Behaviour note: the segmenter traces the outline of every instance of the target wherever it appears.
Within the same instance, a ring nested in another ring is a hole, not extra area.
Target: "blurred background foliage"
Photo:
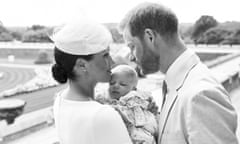
[[[233,21],[229,22],[219,23],[214,17],[206,15],[202,15],[195,23],[181,23],[179,26],[179,31],[184,41],[188,44],[231,44],[229,45],[236,44],[240,44],[240,22]],[[53,31],[54,27],[48,27],[40,25],[33,25],[30,27],[6,27],[2,24],[0,24],[0,41],[10,41],[33,42],[51,42],[49,36]],[[114,42],[117,43],[123,43],[124,41],[122,35],[118,32],[118,23],[106,23],[104,24],[112,34]]]

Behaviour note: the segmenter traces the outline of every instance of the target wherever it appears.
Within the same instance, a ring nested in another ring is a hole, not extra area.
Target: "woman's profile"
[[[119,114],[114,109],[109,106],[103,105],[93,100],[94,96],[94,88],[97,82],[108,82],[110,78],[110,71],[112,64],[112,60],[109,54],[109,46],[112,40],[110,32],[103,26],[99,24],[87,22],[81,22],[83,23],[67,24],[55,34],[53,35],[52,39],[55,45],[54,52],[55,63],[52,67],[52,72],[54,79],[60,83],[67,83],[67,88],[59,92],[56,97],[54,104],[54,115],[55,123],[60,143],[63,144],[130,144],[131,141],[126,128]]]

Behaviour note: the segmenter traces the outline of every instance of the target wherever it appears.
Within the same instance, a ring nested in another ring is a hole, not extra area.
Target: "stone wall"
[[[43,50],[47,52],[49,56],[53,56],[53,49],[22,49],[16,48],[12,48],[10,49],[0,49],[0,58],[6,58],[10,55],[14,55],[16,59],[33,59],[37,58],[38,55],[40,51],[44,51]]]

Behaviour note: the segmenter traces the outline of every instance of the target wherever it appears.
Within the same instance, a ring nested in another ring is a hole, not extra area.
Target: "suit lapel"
[[[164,107],[163,105],[163,109],[161,110],[159,122],[159,131],[160,129],[159,133],[160,135],[159,139],[161,140],[162,135],[165,129],[167,120],[171,112],[172,108],[174,105],[176,101],[178,96],[176,91],[172,96],[167,98]]]
[[[180,90],[184,83],[188,75],[193,68],[197,65],[199,61],[198,57],[195,56],[197,55],[192,55],[194,56],[190,57],[183,67],[179,67],[181,68],[179,69],[183,71],[183,74],[180,79],[176,81],[176,86],[175,88],[170,90],[170,91],[167,95],[167,97],[164,105],[162,110],[161,111],[159,121],[159,142],[161,142],[162,136],[165,130],[166,125],[170,114],[178,98],[178,91]]]

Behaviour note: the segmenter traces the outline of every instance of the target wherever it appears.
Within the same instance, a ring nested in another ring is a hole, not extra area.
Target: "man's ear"
[[[146,45],[153,51],[155,52],[156,48],[155,50],[157,39],[156,41],[157,36],[155,32],[151,29],[148,28],[144,30],[144,35],[143,40]]]
[[[154,31],[151,29],[148,28],[144,30],[144,38],[146,41],[146,42],[150,43],[154,43],[155,41],[155,36],[156,36]]]

